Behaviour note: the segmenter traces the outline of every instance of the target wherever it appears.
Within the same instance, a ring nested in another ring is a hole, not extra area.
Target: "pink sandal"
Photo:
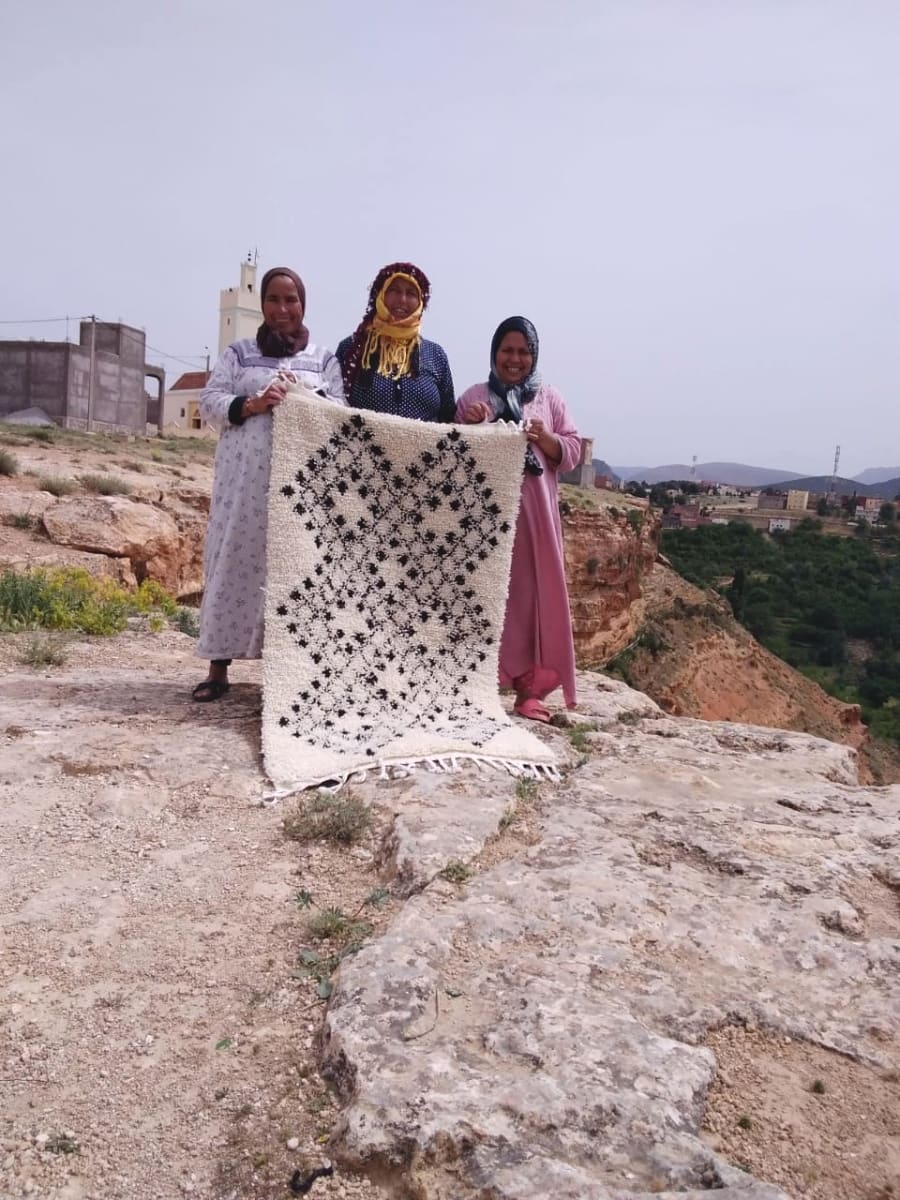
[[[535,697],[529,697],[514,705],[514,712],[525,718],[535,720],[544,723],[549,723],[550,719],[550,714],[548,709]]]

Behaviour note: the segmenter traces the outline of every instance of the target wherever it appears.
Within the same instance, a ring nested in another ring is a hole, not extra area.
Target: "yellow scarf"
[[[376,300],[376,312],[369,329],[361,360],[362,369],[377,368],[379,374],[390,379],[398,379],[409,375],[411,356],[419,340],[419,329],[423,311],[420,286],[412,277],[403,273],[395,273],[385,281]],[[384,295],[391,284],[398,279],[412,283],[419,293],[420,299],[418,309],[408,317],[398,322],[393,319],[384,302]]]

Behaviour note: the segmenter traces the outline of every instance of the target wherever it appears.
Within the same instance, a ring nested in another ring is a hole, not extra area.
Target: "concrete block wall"
[[[147,420],[147,397],[145,392],[143,366],[124,365],[117,355],[98,350],[95,355],[94,390],[91,418],[94,429],[113,432],[145,433]],[[90,385],[90,350],[84,346],[71,347],[69,382],[69,404],[65,423],[68,428],[87,429]]]
[[[0,342],[0,417],[33,406],[40,406],[53,420],[62,421],[66,411],[66,387],[68,376],[68,353],[71,347],[65,343],[49,343],[26,341]]]
[[[97,351],[101,351],[118,356],[124,364],[143,368],[146,347],[145,334],[140,330],[123,324],[97,321],[95,327],[95,343]],[[79,340],[81,346],[89,350],[91,342],[91,321],[82,321],[80,325]]]

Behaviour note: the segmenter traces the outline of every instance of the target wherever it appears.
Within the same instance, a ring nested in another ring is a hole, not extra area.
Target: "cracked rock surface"
[[[414,783],[395,820],[395,867],[410,897],[384,935],[343,964],[326,1021],[325,1072],[347,1104],[333,1144],[343,1160],[392,1177],[416,1181],[428,1198],[604,1200],[657,1196],[775,1199],[790,1193],[728,1160],[702,1134],[707,1093],[716,1075],[716,1056],[704,1041],[723,1026],[758,1028],[838,1053],[880,1077],[896,1080],[900,1002],[900,908],[897,894],[900,788],[856,787],[853,750],[796,733],[664,717],[644,696],[598,675],[581,680],[579,712],[591,753],[578,757],[563,731],[545,730],[572,769],[563,785],[540,785],[529,839],[515,839],[508,785],[480,784]],[[900,1180],[900,1150],[895,1136],[881,1148],[885,1181]],[[441,863],[468,861],[471,873],[461,884],[440,878]],[[481,852],[506,811],[507,832]],[[828,1197],[865,1195],[834,1189]],[[531,803],[520,787],[520,810]]]

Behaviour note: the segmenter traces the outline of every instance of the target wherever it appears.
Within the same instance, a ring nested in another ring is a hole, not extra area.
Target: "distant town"
[[[871,494],[872,489],[841,479],[837,487],[820,490],[792,487],[757,487],[728,485],[712,481],[672,480],[651,484],[634,480],[626,482],[607,472],[594,472],[592,484],[595,488],[620,492],[642,499],[662,510],[662,529],[689,529],[707,525],[725,525],[737,518],[767,533],[788,533],[801,522],[816,519],[824,532],[848,536],[862,528],[895,524],[900,498],[900,479],[889,480],[878,495]],[[562,482],[588,487],[586,462],[562,476]],[[590,453],[590,440],[585,438],[585,458]]]

